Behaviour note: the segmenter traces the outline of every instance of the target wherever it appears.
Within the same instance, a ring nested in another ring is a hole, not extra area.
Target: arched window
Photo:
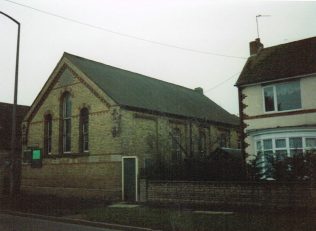
[[[80,141],[79,142],[80,147],[79,148],[81,152],[88,152],[89,150],[89,112],[87,108],[83,108],[80,112],[80,121],[79,130],[80,128],[79,135],[80,133],[79,137]]]
[[[64,94],[62,103],[63,109],[62,113],[63,123],[62,135],[63,147],[63,153],[72,151],[71,150],[71,122],[72,110],[71,97],[69,93],[68,92]]]
[[[51,154],[52,142],[52,118],[51,114],[49,114],[44,117],[44,155],[48,155]]]

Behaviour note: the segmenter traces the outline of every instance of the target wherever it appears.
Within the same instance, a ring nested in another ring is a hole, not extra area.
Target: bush
[[[181,162],[177,163],[157,162],[146,168],[141,170],[141,177],[153,180],[191,180],[198,181],[202,180],[205,181],[209,180],[210,181],[224,181],[245,180],[245,171],[243,171],[243,165],[242,161],[229,158],[222,157],[218,158],[208,158],[189,158],[185,159]]]
[[[259,180],[267,180],[290,181],[295,181],[308,180],[312,178],[313,171],[315,173],[316,162],[315,151],[308,151],[304,152],[297,152],[291,157],[286,156],[286,154],[274,154],[276,153],[267,154],[259,153],[256,158],[251,164],[250,169],[250,174],[252,179]]]

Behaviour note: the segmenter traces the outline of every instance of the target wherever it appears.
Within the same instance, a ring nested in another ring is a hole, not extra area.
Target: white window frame
[[[262,93],[263,105],[263,109],[264,113],[269,114],[269,113],[284,112],[288,112],[300,110],[302,109],[302,96],[301,99],[301,107],[299,108],[287,110],[283,110],[279,111],[278,109],[277,102],[277,95],[276,86],[279,84],[283,84],[281,83],[277,83],[275,84],[267,85],[262,87]],[[265,97],[264,93],[266,88],[268,88],[271,87],[273,88],[273,94],[274,110],[272,111],[266,111],[265,102]],[[300,94],[301,92],[301,85],[300,80],[295,80],[297,81],[290,81],[293,82],[298,82],[300,87]],[[285,82],[283,83],[287,83],[289,82]]]
[[[310,147],[306,147],[306,138],[315,138],[316,140],[316,135],[314,134],[315,135],[300,133],[290,133],[287,135],[282,134],[282,135],[275,134],[268,136],[270,135],[259,136],[254,139],[255,150],[256,156],[258,152],[262,152],[265,151],[263,145],[263,140],[267,140],[271,139],[272,141],[272,150],[275,156],[277,150],[286,150],[287,152],[287,156],[290,157],[291,157],[290,150],[292,150],[294,149],[290,147],[290,141],[289,143],[290,138],[302,138],[302,148],[303,152],[304,152],[311,149]],[[286,141],[286,147],[284,148],[276,148],[276,146],[275,141],[278,139],[285,139]],[[261,150],[258,150],[257,147],[257,142],[261,142]]]

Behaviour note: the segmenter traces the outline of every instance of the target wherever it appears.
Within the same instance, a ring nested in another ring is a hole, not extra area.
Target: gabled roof
[[[310,38],[293,42],[279,45],[262,49],[255,55],[249,57],[242,71],[236,84],[237,86],[255,83],[257,83],[278,80],[291,77],[295,77],[305,75],[316,73],[316,37]]]
[[[131,108],[163,113],[206,120],[214,122],[223,123],[233,125],[239,125],[238,117],[229,113],[208,98],[202,94],[190,89],[163,81],[114,67],[90,60],[67,53],[64,53],[64,56],[119,105]]]
[[[0,150],[7,150],[11,149],[10,144],[11,146],[11,142],[12,124],[12,114],[13,104],[3,103],[0,102]],[[21,124],[23,120],[24,117],[29,109],[29,107],[27,106],[17,105],[16,116],[17,114],[17,121],[16,125],[17,133],[16,132],[17,138],[17,142],[19,149],[21,146]]]

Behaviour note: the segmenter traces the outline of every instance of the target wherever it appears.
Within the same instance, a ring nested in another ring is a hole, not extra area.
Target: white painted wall
[[[245,130],[245,134],[249,134],[249,131],[253,131],[259,129],[275,128],[279,128],[291,126],[314,125],[316,124],[316,113],[307,113],[303,114],[282,116],[277,116],[266,118],[262,118],[246,120],[244,122],[248,125]],[[246,97],[243,101],[244,104],[249,105],[244,109],[244,113],[248,116],[258,116],[272,113],[265,113],[264,108],[263,91],[261,85],[252,85],[254,86],[249,86],[243,89],[242,93],[246,95]],[[316,75],[300,79],[302,108],[298,110],[316,109]],[[254,155],[255,150],[253,138],[250,134],[244,141],[250,145],[246,148],[246,152],[251,155]],[[255,157],[251,156],[250,159]]]

